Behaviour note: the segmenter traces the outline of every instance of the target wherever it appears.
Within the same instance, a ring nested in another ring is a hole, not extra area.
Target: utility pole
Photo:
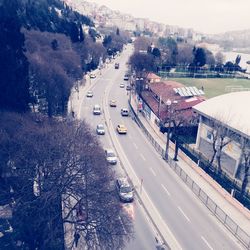
[[[171,105],[172,103],[170,99],[168,99],[166,103],[168,112],[168,124],[167,139],[166,146],[165,155],[165,159],[168,163],[169,155],[168,157],[169,152],[169,148],[170,134],[171,117]]]

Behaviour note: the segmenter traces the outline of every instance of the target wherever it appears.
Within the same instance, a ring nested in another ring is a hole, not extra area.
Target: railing
[[[178,164],[178,163],[169,156],[168,161],[169,166],[177,173],[186,184],[193,192],[219,220],[224,226],[228,228],[243,245],[248,249],[250,249],[250,236],[221,209],[203,190],[194,182]],[[165,154],[165,150],[162,147],[152,136],[140,120],[130,105],[133,117],[133,118],[145,134],[158,153],[164,158]]]

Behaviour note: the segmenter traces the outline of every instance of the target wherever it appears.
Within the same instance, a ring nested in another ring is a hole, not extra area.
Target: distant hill
[[[231,31],[214,35],[213,35],[209,37],[210,41],[214,42],[218,44],[226,50],[231,50],[235,48],[237,48],[239,52],[239,50],[245,51],[249,50],[250,52],[250,29],[245,30]]]
[[[98,26],[116,26],[123,30],[134,31],[145,31],[149,34],[153,33],[152,34],[160,36],[175,36],[192,37],[192,34],[195,33],[192,29],[187,29],[176,26],[171,25],[167,25],[162,23],[152,21],[146,18],[137,18],[129,14],[123,13],[119,11],[111,9],[103,5],[99,5],[94,2],[90,2],[82,0],[62,0],[74,9],[81,13],[86,15],[93,19],[97,27]]]

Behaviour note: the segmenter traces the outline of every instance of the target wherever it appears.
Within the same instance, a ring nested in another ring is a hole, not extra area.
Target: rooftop
[[[240,132],[250,137],[250,91],[243,91],[241,92],[234,92],[218,96],[210,99],[201,103],[200,103],[193,107],[195,111],[207,117],[215,119],[225,124],[231,128]]]

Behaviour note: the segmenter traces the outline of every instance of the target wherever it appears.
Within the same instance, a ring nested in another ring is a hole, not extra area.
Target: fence
[[[232,234],[234,234],[237,239],[248,249],[250,249],[250,236],[238,225],[208,196],[183,170],[176,161],[174,161],[169,155],[168,160],[169,166],[177,173],[186,184],[197,196],[206,206],[219,220]],[[133,109],[130,104],[131,109],[133,113],[133,117],[136,122],[146,135],[151,143],[159,154],[164,158],[165,151],[155,140],[143,124],[135,113]]]

